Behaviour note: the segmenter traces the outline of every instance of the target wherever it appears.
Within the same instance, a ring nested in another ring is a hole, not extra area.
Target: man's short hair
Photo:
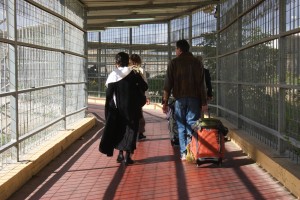
[[[122,66],[128,66],[129,62],[129,55],[127,53],[123,52],[119,52],[115,57],[115,60],[117,61],[115,61],[117,65]]]
[[[176,43],[176,47],[181,49],[182,52],[189,52],[190,45],[189,44],[185,39],[181,39],[183,40],[178,40]]]

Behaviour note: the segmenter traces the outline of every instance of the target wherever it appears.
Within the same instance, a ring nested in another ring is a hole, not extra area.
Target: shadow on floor
[[[41,171],[30,180],[30,188],[27,183],[20,189],[23,193],[17,192],[10,197],[9,200],[17,200],[24,199],[35,200],[39,199],[66,173],[67,173],[74,163],[84,154],[91,144],[95,143],[100,137],[102,133],[103,123],[96,115],[97,120],[96,121],[96,125],[90,130],[82,137],[76,141],[70,146],[60,155],[58,156],[52,161]],[[30,195],[40,186],[41,186],[31,197]]]

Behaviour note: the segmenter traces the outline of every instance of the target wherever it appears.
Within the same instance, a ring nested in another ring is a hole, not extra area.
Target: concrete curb
[[[47,142],[42,146],[24,157],[23,161],[13,164],[11,164],[3,170],[0,170],[0,200],[4,200],[8,198],[15,192],[25,184],[32,176],[36,174],[50,162],[61,153],[70,145],[84,134],[93,127],[96,123],[96,119],[93,117],[89,117],[83,119],[79,122],[74,125],[71,130],[61,131],[53,137]]]

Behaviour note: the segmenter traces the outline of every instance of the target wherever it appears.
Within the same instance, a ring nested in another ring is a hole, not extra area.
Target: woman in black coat
[[[129,56],[126,52],[121,52],[116,55],[116,69],[109,74],[106,83],[107,88],[106,93],[105,113],[106,123],[99,147],[99,151],[111,157],[115,148],[119,150],[119,154],[117,159],[118,163],[124,160],[126,165],[134,163],[130,155],[133,154],[136,147],[136,142],[140,113],[141,108],[146,102],[146,98],[143,93],[149,88],[147,84],[139,73],[136,73],[128,67]],[[123,152],[125,150],[126,154],[124,159]]]

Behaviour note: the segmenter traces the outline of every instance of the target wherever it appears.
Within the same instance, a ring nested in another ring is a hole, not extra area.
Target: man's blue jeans
[[[201,110],[200,100],[196,98],[181,98],[176,100],[175,105],[175,117],[178,128],[178,132],[181,156],[186,153],[186,148],[187,144],[191,141],[189,139],[192,134],[193,131],[191,127],[200,117],[201,113],[200,108]]]

